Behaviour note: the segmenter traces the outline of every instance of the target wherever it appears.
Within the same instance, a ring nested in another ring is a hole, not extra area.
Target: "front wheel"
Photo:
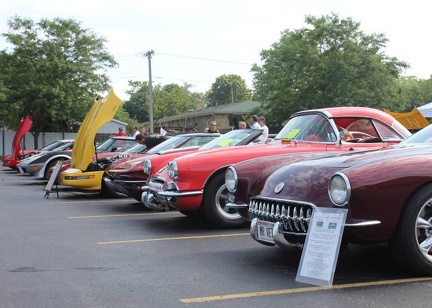
[[[391,250],[396,258],[403,264],[412,270],[423,274],[432,275],[432,184],[421,189],[408,200],[401,214],[397,229],[393,238],[390,243]]]
[[[56,165],[58,161],[64,162],[64,159],[62,158],[58,159],[55,159],[51,161],[47,164],[45,169],[44,172],[44,179],[49,181],[52,174],[53,169]]]
[[[221,173],[211,179],[209,184],[205,190],[204,195],[203,203],[200,210],[206,219],[207,220],[214,225],[220,228],[232,228],[245,226],[247,222],[238,214],[236,210],[227,206],[228,196],[227,198],[228,191],[225,184],[225,173]]]

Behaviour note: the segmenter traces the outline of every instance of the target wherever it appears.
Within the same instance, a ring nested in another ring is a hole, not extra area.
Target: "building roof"
[[[260,107],[260,102],[252,101],[245,101],[247,102],[234,103],[226,104],[193,111],[183,113],[178,115],[161,118],[159,121],[170,121],[193,117],[209,115],[218,114],[247,114],[255,108]]]

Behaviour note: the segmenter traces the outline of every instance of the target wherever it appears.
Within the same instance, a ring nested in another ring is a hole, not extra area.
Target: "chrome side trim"
[[[175,191],[157,191],[158,195],[165,197],[178,197],[193,196],[202,195],[204,191],[200,190],[198,191],[183,192]]]
[[[244,203],[240,204],[227,202],[225,206],[229,207],[230,208],[240,209],[244,208],[248,208],[249,206],[248,204]]]

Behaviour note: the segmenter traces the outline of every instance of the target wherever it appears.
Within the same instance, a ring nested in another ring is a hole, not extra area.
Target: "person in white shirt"
[[[141,133],[139,132],[137,126],[134,126],[132,129],[132,137],[134,137],[134,138],[139,134]]]
[[[266,122],[265,117],[262,117],[262,116],[258,118],[258,124],[260,125],[260,129],[263,129],[263,133],[261,136],[260,142],[259,143],[263,144],[268,143],[268,139],[269,131],[268,127],[266,126]]]
[[[251,129],[261,129],[261,127],[258,123],[258,116],[256,115],[251,115],[249,118],[249,124]]]

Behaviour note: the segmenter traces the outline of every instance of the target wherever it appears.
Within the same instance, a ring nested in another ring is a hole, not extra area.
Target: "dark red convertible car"
[[[319,208],[347,209],[347,214],[342,241],[343,246],[350,244],[389,243],[391,251],[399,262],[410,269],[420,273],[432,275],[432,126],[428,126],[399,144],[381,149],[342,154],[335,156],[308,160],[292,163],[278,169],[268,176],[262,190],[249,199],[249,215],[252,220],[250,232],[255,240],[265,245],[294,246],[302,247],[311,224],[311,218],[315,210]],[[246,172],[240,168],[237,173],[238,177],[231,187],[234,191],[236,181],[239,194],[245,191],[249,178]]]
[[[281,154],[290,154],[296,156],[303,152],[319,153],[349,151],[382,147],[400,142],[412,134],[390,115],[380,110],[362,107],[337,107],[303,111],[293,114],[285,126],[270,144],[252,145],[226,149],[221,149],[199,152],[180,157],[170,162],[157,173],[150,178],[143,194],[143,203],[154,209],[158,206],[162,211],[168,206],[187,214],[198,214],[217,227],[235,227],[243,225],[245,221],[230,204],[229,196],[225,183],[225,171],[231,165],[250,159]],[[258,171],[254,176],[259,177]]]

